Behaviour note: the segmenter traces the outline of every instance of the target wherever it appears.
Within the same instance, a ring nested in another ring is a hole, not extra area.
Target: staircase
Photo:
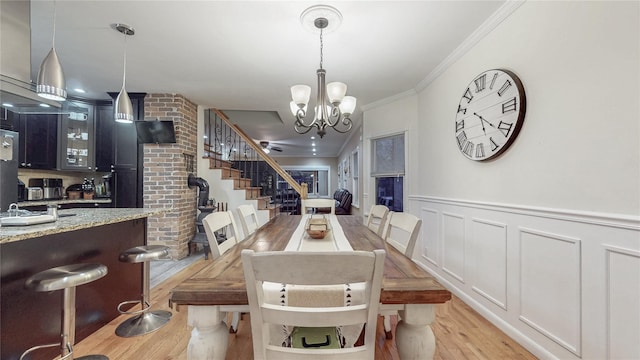
[[[208,163],[208,169],[203,169],[204,164],[200,162],[198,175],[206,180],[210,187],[210,196],[226,205],[224,209],[232,210],[236,217],[235,209],[242,204],[252,204],[257,211],[258,219],[261,225],[278,215],[284,209],[279,202],[286,200],[291,203],[292,199],[283,199],[282,195],[275,197],[275,184],[286,181],[288,192],[302,199],[307,198],[307,189],[306,184],[298,184],[279,164],[263,151],[261,147],[228,119],[225,114],[216,109],[205,110],[205,139],[202,158]]]
[[[250,200],[255,200],[254,205],[258,213],[265,210],[268,211],[268,219],[270,220],[279,214],[280,204],[272,203],[272,196],[261,196],[262,187],[252,186],[252,179],[243,177],[242,171],[233,167],[233,162],[222,159],[224,155],[210,149],[212,148],[210,144],[205,143],[205,158],[209,160],[209,169],[215,169],[220,170],[220,180],[225,181],[232,181],[233,190],[240,192],[244,192],[244,199],[250,203]]]

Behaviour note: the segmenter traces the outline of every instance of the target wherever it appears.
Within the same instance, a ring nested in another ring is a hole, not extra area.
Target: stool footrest
[[[145,312],[150,308],[150,304],[148,302],[144,302],[143,307],[142,305],[142,309],[133,311],[127,311],[121,310],[121,307],[125,305],[132,304],[138,304],[138,303],[142,304],[143,302],[142,300],[133,300],[129,301],[124,301],[119,304],[118,303],[117,309],[120,314],[131,315],[136,315],[141,314]]]
[[[25,356],[34,351],[40,349],[52,347],[59,346],[62,344],[60,343],[54,343],[52,344],[38,345],[30,348],[23,353],[22,354],[19,359],[19,360],[23,360],[25,357]],[[72,350],[70,350],[70,353],[72,353]]]

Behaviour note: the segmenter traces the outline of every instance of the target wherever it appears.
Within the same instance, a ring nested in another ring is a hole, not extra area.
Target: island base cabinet
[[[1,244],[0,255],[1,276],[0,323],[1,333],[0,358],[4,360],[17,360],[26,349],[39,345],[59,342],[60,338],[63,290],[48,292],[37,292],[24,288],[27,278],[37,273],[54,267],[78,263],[101,263],[108,267],[108,274],[103,278],[77,287],[76,300],[76,343],[119,316],[116,305],[125,300],[139,299],[142,292],[142,264],[121,263],[118,259],[120,253],[132,247],[145,245],[146,241],[146,218],[132,220]],[[30,359],[53,359],[59,352],[59,347],[36,350]]]

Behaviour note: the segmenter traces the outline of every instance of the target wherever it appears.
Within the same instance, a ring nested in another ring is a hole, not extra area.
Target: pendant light
[[[127,36],[136,34],[133,28],[124,24],[114,24],[114,28],[118,31],[124,34],[125,39],[123,81],[121,90],[116,99],[114,109],[115,107],[115,121],[123,123],[132,123],[134,119],[133,107],[128,94],[125,89],[126,75],[126,53],[127,49],[126,44],[126,40]]]
[[[64,73],[55,48],[56,11],[56,5],[54,0],[53,36],[52,48],[41,64],[37,77],[36,92],[39,96],[48,99],[58,101],[65,101],[67,94]]]

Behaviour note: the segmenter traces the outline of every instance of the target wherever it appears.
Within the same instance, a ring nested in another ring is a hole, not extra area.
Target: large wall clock
[[[526,99],[523,85],[519,78],[513,72],[502,69],[492,69],[484,72],[474,78],[466,88],[459,102],[455,122],[455,134],[458,147],[464,156],[475,161],[483,161],[495,158],[506,150],[513,142],[518,135],[524,121],[526,109]]]

